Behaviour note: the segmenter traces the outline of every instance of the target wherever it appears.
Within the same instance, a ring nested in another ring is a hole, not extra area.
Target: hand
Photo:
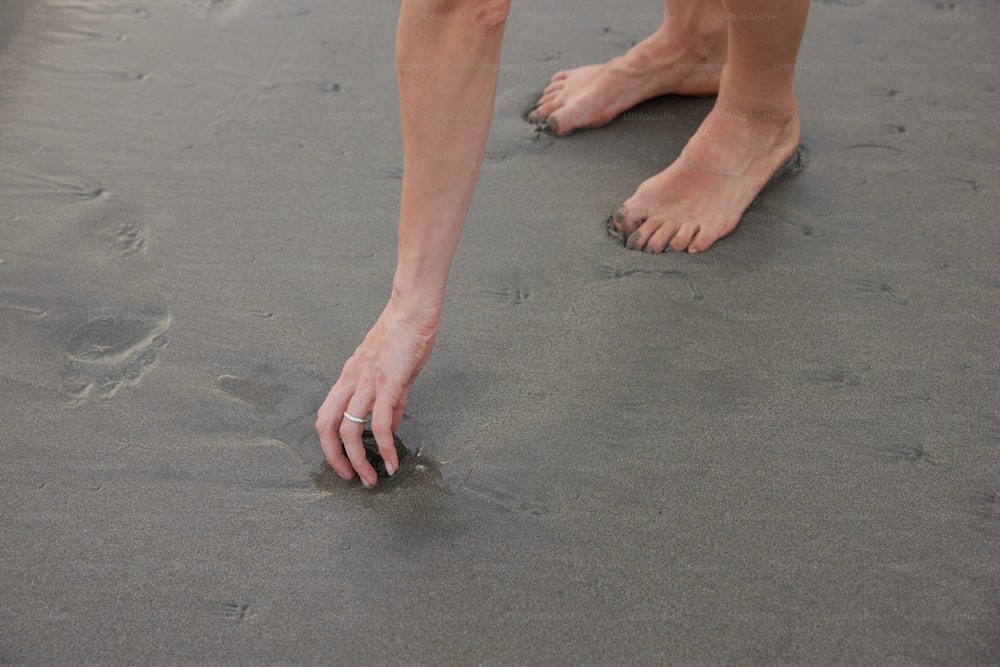
[[[367,489],[377,484],[377,474],[366,458],[361,436],[365,425],[343,418],[345,411],[362,419],[371,412],[371,428],[389,473],[394,474],[399,465],[393,439],[403,415],[410,387],[430,357],[439,324],[439,308],[429,313],[414,313],[391,298],[376,323],[344,365],[340,377],[319,409],[316,427],[326,459],[332,468],[345,480],[353,479],[356,471]]]

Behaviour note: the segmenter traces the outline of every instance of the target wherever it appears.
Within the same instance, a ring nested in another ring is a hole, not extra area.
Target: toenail
[[[625,240],[623,233],[619,230],[615,224],[613,216],[609,216],[606,222],[606,228],[609,235],[616,239],[620,241],[624,244]]]

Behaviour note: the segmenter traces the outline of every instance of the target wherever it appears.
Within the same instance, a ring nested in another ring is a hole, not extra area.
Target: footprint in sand
[[[225,374],[219,376],[216,380],[216,386],[227,396],[253,408],[261,412],[274,412],[278,409],[287,390],[286,386],[279,383],[274,383],[258,378]]]
[[[499,506],[510,512],[540,516],[545,514],[549,511],[549,507],[532,499],[524,497],[475,482],[463,483],[460,489],[477,497],[492,505]]]
[[[110,206],[105,207],[97,214],[80,221],[80,231],[83,238],[96,239],[114,249],[122,258],[145,254],[147,248],[148,234],[140,209],[122,202],[118,202]]]
[[[212,19],[230,10],[236,5],[241,4],[236,0],[183,0],[182,4],[205,20]]]
[[[255,615],[253,611],[251,603],[241,602],[224,602],[218,604],[218,609],[224,619],[239,623]]]
[[[129,5],[118,0],[58,0],[51,5],[56,9],[73,11],[83,14],[125,16],[134,18],[147,19],[151,16],[149,10],[141,6]]]
[[[62,374],[62,390],[78,403],[90,397],[111,398],[123,388],[136,384],[142,376],[156,361],[160,350],[169,343],[165,334],[170,324],[170,316],[158,313],[140,313],[125,315],[104,315],[93,318],[72,330],[66,340],[67,361]]]

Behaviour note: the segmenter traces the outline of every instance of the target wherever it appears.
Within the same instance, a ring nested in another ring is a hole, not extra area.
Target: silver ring
[[[354,416],[349,413],[345,411],[343,417],[354,423],[361,424],[365,424],[367,421],[367,419]]]

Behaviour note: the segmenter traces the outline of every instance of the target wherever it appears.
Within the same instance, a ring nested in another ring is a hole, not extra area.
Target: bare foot
[[[613,230],[625,238],[627,247],[658,253],[668,249],[693,253],[706,250],[717,240],[735,229],[743,213],[773,176],[798,149],[800,134],[798,105],[794,97],[782,102],[768,101],[766,111],[754,111],[762,107],[745,100],[721,97],[675,162],[662,172],[646,180],[612,217]]]
[[[705,37],[674,37],[664,27],[622,55],[604,64],[587,66],[559,72],[554,75],[538,101],[526,117],[529,122],[541,124],[549,131],[563,137],[578,129],[597,127],[607,124],[621,113],[648,99],[670,93],[684,95],[709,95],[717,93],[727,51],[724,20]]]

